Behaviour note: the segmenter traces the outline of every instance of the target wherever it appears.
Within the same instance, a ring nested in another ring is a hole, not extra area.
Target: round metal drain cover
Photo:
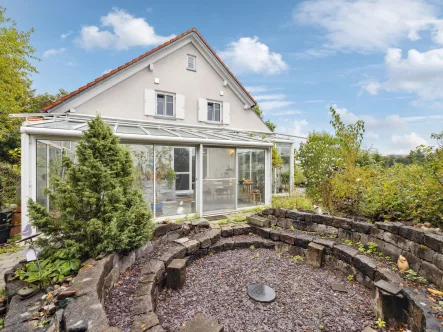
[[[261,302],[267,302],[265,303],[273,302],[276,296],[276,294],[274,290],[270,287],[264,284],[252,284],[247,287],[247,292],[250,298],[256,301]]]

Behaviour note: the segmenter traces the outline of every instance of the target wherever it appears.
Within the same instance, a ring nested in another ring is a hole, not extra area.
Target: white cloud
[[[288,125],[289,126],[280,127],[277,131],[278,133],[297,136],[307,136],[305,129],[309,123],[304,119],[301,120],[295,120]]]
[[[289,106],[294,104],[294,102],[286,100],[273,100],[269,101],[266,101],[258,104],[263,112],[268,113],[268,112],[272,114],[273,110],[278,109]]]
[[[257,95],[253,98],[256,99],[257,101],[274,100],[281,100],[286,98],[286,95],[284,94],[269,94],[265,95]]]
[[[65,55],[66,53],[66,49],[64,48],[61,48],[57,49],[51,49],[47,50],[43,53],[43,57],[46,58],[54,56],[58,56]]]
[[[365,91],[371,95],[377,95],[382,86],[380,82],[376,81],[366,81],[364,82],[360,82],[359,84],[361,87],[361,91]]]
[[[421,100],[433,100],[443,98],[443,49],[436,49],[425,52],[420,52],[414,49],[409,50],[406,58],[402,58],[402,51],[399,49],[389,49],[385,58],[385,62],[389,76],[389,80],[384,85],[385,90],[400,91],[404,91],[417,94]]]
[[[303,60],[310,59],[323,58],[331,56],[336,54],[337,53],[335,50],[321,49],[307,49],[306,51],[293,53],[294,57],[297,59]]]
[[[417,95],[419,99],[412,104],[418,107],[437,108],[441,108],[441,103],[437,100],[443,100],[443,49],[436,49],[424,52],[420,52],[414,49],[408,50],[407,57],[403,57],[402,49],[390,48],[387,52],[385,58],[385,64],[389,79],[385,82],[370,81],[368,82],[360,82],[361,91],[365,91],[372,95],[377,94],[379,90],[411,93]]]
[[[161,36],[156,34],[153,27],[149,25],[147,21],[143,18],[139,18],[135,17],[123,10],[115,8],[105,16],[100,18],[102,26],[111,30],[102,30],[97,26],[83,26],[77,41],[84,49],[99,48],[113,48],[121,50],[136,46],[151,46],[160,44],[174,37],[174,35],[166,36]]]
[[[324,100],[305,100],[307,101],[303,101],[300,103],[324,103]]]
[[[365,133],[365,136],[369,138],[375,139],[379,139],[379,134],[376,133],[371,131],[369,131]]]
[[[283,60],[281,54],[270,51],[269,47],[265,44],[260,42],[258,37],[252,37],[254,38],[246,37],[240,38],[240,39],[227,45],[227,48],[219,53],[220,57],[224,60],[233,71],[237,73],[243,73],[252,72],[258,74],[264,74],[271,75],[280,73],[288,69],[288,65]]]
[[[269,115],[275,116],[290,115],[299,115],[303,113],[303,111],[299,110],[283,110],[281,111],[269,112]]]
[[[341,108],[336,105],[331,106],[340,114],[342,120],[346,123],[354,123],[359,120],[363,120],[365,124],[365,129],[376,129],[380,130],[389,129],[399,129],[408,127],[408,121],[398,115],[389,115],[382,119],[378,119],[372,115],[357,115],[353,113],[348,111],[347,108]]]
[[[65,39],[73,33],[72,31],[69,31],[66,33],[61,34],[61,36],[59,36],[63,39]]]
[[[102,75],[104,75],[112,71],[112,69],[106,69],[108,70],[104,70],[102,73]]]
[[[259,86],[247,86],[246,89],[248,91],[251,93],[266,93],[271,91],[282,90],[282,88],[278,87]]]
[[[408,153],[409,151],[414,149],[418,146],[423,144],[424,145],[428,145],[427,141],[414,132],[409,133],[411,134],[399,135],[392,135],[392,140],[393,148],[404,153]]]
[[[420,39],[420,31],[429,31],[435,43],[443,43],[443,21],[438,18],[438,9],[426,0],[306,0],[295,7],[293,14],[293,22],[320,27],[325,33],[325,39],[324,48],[331,50],[350,51],[366,53],[371,52],[384,52],[387,48],[398,45],[404,39],[415,40]]]

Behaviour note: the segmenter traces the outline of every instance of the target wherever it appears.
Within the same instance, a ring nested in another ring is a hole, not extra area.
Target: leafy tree
[[[8,146],[17,147],[17,130],[21,120],[8,118],[8,114],[25,112],[26,108],[29,103],[29,92],[32,81],[30,75],[37,72],[36,68],[32,65],[31,60],[38,60],[34,55],[35,50],[30,44],[30,39],[33,29],[25,32],[19,30],[15,21],[5,16],[6,9],[0,6],[0,122],[2,125],[0,128],[0,146]]]
[[[42,108],[67,95],[68,93],[67,91],[63,89],[59,89],[59,91],[55,94],[44,93],[42,94],[37,94],[36,95],[35,90],[30,91],[29,100],[26,111],[30,113],[37,113],[41,112]]]
[[[96,256],[101,253],[130,250],[144,244],[151,235],[153,226],[150,220],[151,216],[140,190],[135,187],[133,163],[128,149],[121,145],[109,126],[99,116],[89,122],[89,128],[85,131],[76,148],[77,162],[73,163],[67,156],[63,156],[63,169],[51,178],[51,189],[46,190],[50,200],[52,210],[48,211],[42,206],[31,200],[29,202],[29,215],[34,226],[44,233],[44,238],[40,240],[40,244],[45,250],[45,254],[51,256],[62,247],[83,259]]]
[[[319,202],[322,200],[322,194],[326,187],[326,182],[332,175],[343,163],[339,153],[339,147],[337,138],[326,132],[313,132],[308,135],[307,140],[300,144],[299,150],[296,154],[296,157],[302,166],[304,175],[307,180],[307,193],[314,201]]]
[[[20,156],[20,134],[19,127],[23,119],[14,119],[8,118],[9,124],[6,135],[7,139],[0,146],[0,160],[4,160],[11,163],[17,163]],[[48,93],[40,94],[35,94],[35,90],[28,91],[28,100],[27,104],[23,110],[23,113],[37,113],[41,112],[42,107],[47,105],[65,96],[68,92],[60,88],[59,92],[53,95]]]
[[[343,157],[347,167],[351,167],[355,166],[357,160],[360,152],[360,148],[363,140],[364,127],[364,123],[362,120],[358,120],[356,123],[345,125],[340,116],[338,112],[331,106],[330,109],[332,115],[332,119],[330,122],[333,127],[335,131],[335,135],[337,138],[340,145],[341,153]]]

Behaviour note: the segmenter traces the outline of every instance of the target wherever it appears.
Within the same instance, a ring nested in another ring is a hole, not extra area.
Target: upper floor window
[[[207,120],[210,121],[221,122],[221,103],[213,102],[208,102],[207,105],[208,112],[208,116]]]
[[[196,56],[190,55],[188,55],[187,58],[188,59],[187,64],[187,69],[195,71],[196,69]]]
[[[157,93],[156,96],[157,104],[156,115],[173,117],[174,115],[174,96],[170,94],[162,93]]]

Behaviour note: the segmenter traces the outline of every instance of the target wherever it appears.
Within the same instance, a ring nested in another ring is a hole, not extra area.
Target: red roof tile
[[[157,51],[182,38],[193,32],[197,34],[202,41],[237,83],[252,101],[256,104],[256,102],[254,99],[239,81],[218,56],[215,51],[211,48],[207,42],[195,28],[193,28],[185,32],[149,51],[113,70],[92,81],[54,102],[42,108],[43,111],[47,111],[52,108],[56,106],[66,100],[74,96],[88,88],[105,79],[121,70],[146,57],[151,55]]]

